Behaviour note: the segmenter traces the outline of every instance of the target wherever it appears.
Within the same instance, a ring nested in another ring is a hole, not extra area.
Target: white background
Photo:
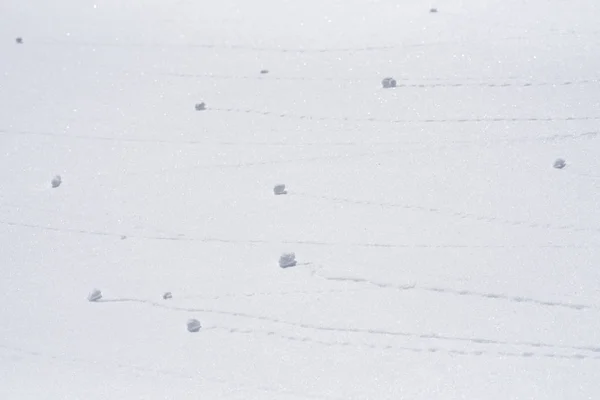
[[[435,4],[407,0],[199,1],[2,0],[0,7],[0,399],[403,399],[418,400],[597,399],[600,395],[600,235],[599,79],[600,5],[592,0],[448,0]],[[280,270],[276,261],[286,251],[295,251],[300,266]],[[204,328],[194,335],[185,329],[188,318],[199,318]],[[88,303],[85,296],[95,287],[103,291],[103,302]],[[379,82],[392,75],[400,87],[384,90]],[[276,183],[286,183],[288,196],[273,196]],[[565,170],[551,168],[558,156],[568,161]],[[64,184],[52,190],[50,180],[59,173]],[[209,109],[198,113],[193,105],[203,101]]]

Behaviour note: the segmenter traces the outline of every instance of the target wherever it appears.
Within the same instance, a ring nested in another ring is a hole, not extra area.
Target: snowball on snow
[[[382,84],[383,88],[391,88],[396,87],[396,80],[391,77],[387,77],[382,80]]]
[[[88,295],[88,301],[93,302],[100,300],[102,298],[102,294],[100,290],[98,289],[93,289]]]
[[[53,188],[56,188],[60,186],[62,182],[62,179],[60,175],[56,175],[51,181],[51,184]]]
[[[556,160],[553,165],[554,168],[561,169],[565,167],[566,165],[566,163],[564,159],[559,158],[559,159]]]
[[[279,266],[282,268],[286,268],[294,266],[298,265],[297,264],[295,253],[285,253],[280,256],[279,262]]]
[[[276,185],[275,185],[273,190],[275,195],[278,195],[287,194],[286,187],[286,185],[284,184],[278,184]]]
[[[187,322],[187,328],[189,332],[197,332],[199,331],[201,327],[201,323],[198,320],[194,319],[189,319]]]

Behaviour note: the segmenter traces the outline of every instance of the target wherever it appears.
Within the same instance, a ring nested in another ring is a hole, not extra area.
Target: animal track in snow
[[[158,368],[154,366],[150,367],[129,364],[119,361],[103,359],[91,359],[79,357],[74,357],[62,354],[59,355],[46,352],[30,350],[15,346],[10,346],[0,343],[0,349],[2,349],[26,356],[35,357],[42,357],[55,362],[65,362],[75,364],[83,365],[87,368],[91,367],[116,368],[120,370],[120,373],[125,373],[133,371],[154,376],[160,376],[183,379],[188,382],[197,380],[219,384],[229,388],[233,387],[240,391],[252,389],[267,393],[274,393],[280,395],[291,395],[300,396],[304,398],[319,399],[344,400],[343,398],[302,393],[277,387],[277,388],[260,384],[258,385],[242,384],[238,382],[232,382],[230,379],[210,377],[191,373],[182,372],[180,368],[175,369],[162,367]],[[214,327],[209,327],[203,330],[214,330]]]
[[[436,82],[404,83],[397,83],[395,88],[460,88],[464,87],[499,88],[522,88],[552,86],[567,86],[591,84],[599,84],[600,80],[596,79],[567,80],[551,82],[549,81],[527,81],[479,82],[471,82],[443,81],[436,78]],[[321,82],[330,82],[338,84],[342,81],[348,83],[364,83],[375,82],[376,80],[372,78],[362,77],[324,77],[302,76],[283,76],[273,75],[267,76],[222,74],[208,73],[161,73],[161,75],[182,78],[200,78],[230,80],[284,81],[297,82],[308,82],[312,81]]]
[[[454,295],[455,296],[477,297],[482,299],[501,300],[517,303],[527,303],[536,305],[560,308],[564,308],[578,311],[591,310],[599,311],[600,307],[596,305],[569,303],[547,300],[541,300],[529,297],[519,296],[488,292],[479,292],[470,290],[442,287],[422,286],[415,283],[406,284],[402,285],[398,284],[377,282],[363,278],[356,277],[334,276],[323,275],[318,271],[323,267],[318,267],[311,270],[311,275],[327,281],[340,282],[348,282],[373,286],[385,289],[391,289],[401,291],[407,291],[412,290]]]
[[[377,336],[398,337],[422,339],[444,342],[467,343],[474,345],[514,346],[536,348],[545,348],[593,353],[593,357],[600,356],[600,346],[586,345],[568,345],[528,341],[513,341],[461,336],[455,336],[438,333],[419,333],[407,331],[352,327],[340,327],[290,321],[285,319],[248,313],[207,308],[183,307],[168,305],[149,300],[130,298],[116,298],[114,299],[102,299],[96,302],[100,304],[109,303],[140,303],[155,307],[181,312],[205,313],[246,319],[294,327],[317,332],[325,332]],[[592,354],[586,356],[592,357]]]
[[[500,117],[438,118],[412,119],[390,119],[370,117],[348,117],[322,116],[302,114],[296,114],[284,112],[237,108],[206,108],[207,111],[227,113],[242,113],[260,115],[272,117],[297,119],[301,120],[322,121],[370,122],[398,124],[421,123],[475,123],[510,122],[544,122],[567,121],[596,121],[600,120],[600,116],[579,116],[557,117]]]
[[[317,195],[299,192],[294,192],[289,195],[321,200],[365,206],[373,206],[387,208],[394,208],[440,214],[457,218],[484,222],[497,223],[510,226],[518,226],[530,228],[540,228],[563,231],[582,232],[600,233],[600,228],[590,227],[582,227],[571,224],[562,225],[540,222],[534,222],[522,220],[512,220],[499,217],[488,216],[465,212],[449,210],[440,208],[406,203],[382,202],[366,200],[359,200],[341,197]]]

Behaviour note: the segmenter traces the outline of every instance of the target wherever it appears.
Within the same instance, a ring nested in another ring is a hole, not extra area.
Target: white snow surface
[[[600,3],[595,0],[449,0],[434,4],[403,0],[263,0],[243,1],[1,0],[0,13],[0,399],[378,399],[437,400],[600,399],[600,127]],[[292,250],[302,262],[295,268],[279,269],[277,257]],[[286,196],[272,196],[273,184],[281,181],[294,189]],[[188,319],[199,319],[203,328],[194,335],[185,329]],[[388,75],[397,79],[398,88],[382,90],[380,81]],[[89,303],[85,297],[94,288],[102,289],[103,299]],[[47,178],[60,173],[65,182],[53,191]],[[569,161],[562,171],[551,166],[559,156]],[[194,111],[198,102],[206,102],[207,111]]]

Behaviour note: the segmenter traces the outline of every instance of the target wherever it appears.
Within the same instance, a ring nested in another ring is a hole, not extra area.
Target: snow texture
[[[599,100],[600,43],[599,0],[450,0],[428,3],[413,0],[341,1],[0,0],[0,400],[128,399],[321,400],[600,400],[600,113]],[[279,268],[279,254],[294,250],[298,267]],[[185,322],[192,317],[203,323],[199,333],[189,333]],[[271,190],[276,183],[287,183],[287,196],[275,196]],[[380,87],[385,76],[396,79],[397,90]],[[94,286],[103,290],[92,304],[85,297]],[[57,190],[48,185],[57,172],[65,177]],[[552,168],[557,156],[570,160],[562,170]],[[206,111],[194,111],[195,104],[206,101]],[[15,43],[16,36],[27,38],[27,46]],[[173,298],[161,298],[168,288]]]

